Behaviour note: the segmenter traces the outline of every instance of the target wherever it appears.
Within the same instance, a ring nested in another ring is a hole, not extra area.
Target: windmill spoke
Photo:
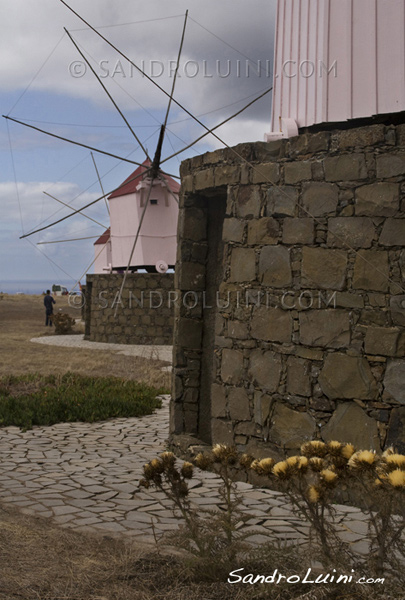
[[[75,211],[75,209],[68,204],[64,202],[52,195],[44,191],[43,193],[47,196],[53,199],[70,209],[70,210]],[[106,228],[106,226],[89,216],[85,214],[80,210],[79,209],[78,214],[80,214],[89,220],[104,228]]]
[[[118,159],[119,160],[140,166],[143,164],[117,155],[90,146],[53,133],[42,129],[11,117],[4,115],[2,115],[5,119],[13,121],[24,126],[40,132],[60,140],[77,145],[96,152],[102,154]]]
[[[174,75],[173,82],[167,109],[164,122],[164,128],[166,128],[172,102],[175,88],[176,82],[180,61],[184,41],[188,15],[188,9],[185,14],[185,18],[183,28],[181,40],[178,55],[176,67]]]
[[[149,159],[148,153],[141,141],[131,126],[123,113],[104,84],[87,58],[71,35],[69,31],[65,28],[64,29],[65,31],[78,52],[92,72],[114,106],[127,126],[148,159]]]
[[[101,179],[97,166],[93,153],[91,151],[91,155],[92,159],[96,172],[99,182],[101,190],[104,195],[105,196],[105,194]],[[109,215],[110,213],[108,203],[106,197],[104,197],[106,208]]]
[[[248,108],[257,101],[274,89],[271,87],[250,102],[241,109],[217,125],[208,131],[203,134],[191,143],[182,149],[174,153],[160,162],[163,163],[177,156],[197,143],[205,137],[231,120],[240,114]]]
[[[137,176],[128,180],[116,188],[103,195],[92,201],[87,204],[79,209],[75,210],[69,215],[67,215],[54,222],[43,227],[39,228],[21,236],[20,235],[20,239],[26,238],[37,233],[45,230],[79,213],[89,207],[95,204],[106,197],[113,193],[118,191],[125,185],[138,178]],[[150,167],[143,172],[143,176],[144,175],[153,169]]]

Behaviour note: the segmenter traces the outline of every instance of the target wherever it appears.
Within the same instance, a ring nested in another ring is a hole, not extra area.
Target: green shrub
[[[161,406],[161,402],[156,396],[164,391],[134,381],[111,377],[90,377],[70,373],[60,376],[42,376],[38,374],[31,375],[0,377],[0,426],[17,426],[27,430],[35,425],[50,425],[61,422],[72,422],[76,421],[93,422],[112,418],[137,417],[149,414]]]

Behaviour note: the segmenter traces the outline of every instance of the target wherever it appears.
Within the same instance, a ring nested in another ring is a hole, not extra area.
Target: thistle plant
[[[176,544],[202,560],[202,567],[209,561],[211,572],[227,567],[235,560],[238,553],[247,549],[242,540],[249,535],[240,532],[241,524],[250,517],[244,514],[240,507],[241,501],[234,478],[235,467],[248,469],[254,458],[247,455],[240,456],[235,448],[217,444],[210,452],[198,454],[192,463],[187,461],[178,466],[174,453],[165,452],[144,466],[144,477],[139,484],[147,488],[154,487],[163,492],[173,503],[173,512],[181,515],[184,523],[183,528],[169,536]],[[221,480],[219,491],[220,502],[218,510],[209,510],[194,506],[190,498],[188,482],[194,475],[195,467],[204,470],[215,470]]]

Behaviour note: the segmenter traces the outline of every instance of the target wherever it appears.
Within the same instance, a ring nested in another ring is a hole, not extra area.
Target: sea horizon
[[[53,280],[42,279],[40,280],[36,279],[32,280],[12,280],[0,279],[0,293],[15,294],[40,295],[48,289],[51,289],[53,284],[58,284],[67,287],[68,291],[75,283],[70,280],[63,279]]]

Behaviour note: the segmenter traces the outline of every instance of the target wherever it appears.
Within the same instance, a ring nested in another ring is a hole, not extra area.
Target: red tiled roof
[[[94,245],[98,245],[105,244],[110,238],[110,228],[108,228],[99,238],[95,243],[94,241]]]
[[[151,166],[151,162],[147,159],[146,159],[143,164],[136,169],[121,185],[121,186],[107,198],[110,199],[130,194],[135,192],[136,188],[140,181],[144,172],[147,168]],[[180,185],[169,176],[161,172],[168,185],[170,189],[173,193],[179,193]]]

